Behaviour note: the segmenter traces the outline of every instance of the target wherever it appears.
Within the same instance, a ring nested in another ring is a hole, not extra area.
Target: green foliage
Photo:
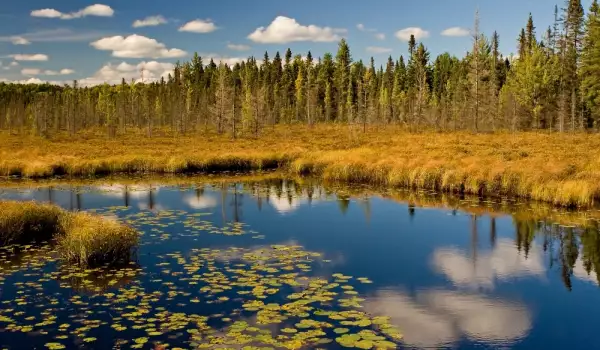
[[[479,31],[479,18],[476,23],[472,50],[463,57],[454,57],[446,52],[431,58],[426,47],[412,35],[408,43],[408,59],[391,57],[377,68],[372,57],[369,64],[354,61],[347,40],[340,40],[335,56],[328,52],[316,60],[309,51],[305,58],[288,48],[283,56],[277,51],[271,61],[266,51],[261,65],[254,57],[231,65],[211,60],[207,63],[196,53],[189,62],[177,63],[172,74],[152,82],[145,77],[118,85],[80,86],[75,82],[70,86],[0,84],[0,129],[22,134],[30,133],[46,137],[67,130],[72,134],[102,127],[110,137],[134,128],[146,129],[148,138],[153,136],[153,130],[180,135],[216,129],[220,133],[230,133],[232,137],[258,135],[264,127],[280,123],[304,123],[309,125],[331,122],[358,124],[382,124],[403,123],[413,130],[425,128],[484,131],[529,129],[536,128],[563,131],[570,125],[570,129],[597,128],[600,117],[600,82],[597,78],[599,32],[596,5],[592,5],[585,22],[581,0],[567,0],[563,14],[555,6],[555,20],[541,39],[537,37],[534,19],[530,14],[518,38],[518,56],[504,57],[499,50],[500,39],[496,31],[488,37]],[[543,65],[552,67],[553,72],[540,72]],[[529,77],[537,79],[535,83],[524,81]],[[511,72],[512,65],[519,68],[517,72]]]

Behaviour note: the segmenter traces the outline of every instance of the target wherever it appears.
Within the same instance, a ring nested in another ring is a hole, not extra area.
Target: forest
[[[554,23],[545,30],[536,28],[531,13],[518,38],[518,54],[506,57],[499,52],[499,35],[495,32],[488,36],[479,30],[479,15],[476,16],[472,32],[472,48],[462,59],[445,53],[433,58],[425,45],[410,37],[407,57],[390,58],[384,65],[376,66],[373,57],[370,62],[354,61],[347,42],[342,39],[335,55],[328,53],[316,59],[311,53],[295,54],[289,49],[282,55],[278,52],[271,58],[267,52],[260,61],[253,57],[232,66],[212,61],[206,62],[196,54],[189,62],[178,63],[173,73],[159,81],[147,82],[142,80],[80,88],[76,80],[69,86],[44,85],[0,84],[0,128],[14,134],[27,134],[47,137],[59,133],[77,134],[83,130],[99,129],[111,137],[142,129],[148,137],[166,130],[173,135],[200,134],[209,130],[235,138],[243,136],[258,137],[267,127],[283,124],[312,125],[326,123],[349,125],[365,130],[370,126],[399,125],[413,132],[426,130],[447,131],[467,130],[475,132],[513,131],[599,131],[600,124],[600,7],[595,0],[586,13],[580,0],[568,0],[564,9],[554,7]]]

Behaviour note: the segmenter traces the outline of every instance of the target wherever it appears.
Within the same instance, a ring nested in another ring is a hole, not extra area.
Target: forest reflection
[[[181,204],[195,210],[211,209],[220,215],[223,222],[244,222],[244,207],[254,204],[260,212],[268,208],[282,215],[290,215],[304,207],[310,207],[320,202],[335,201],[342,215],[347,215],[351,207],[358,207],[367,221],[371,220],[373,199],[391,200],[401,204],[411,221],[419,216],[419,211],[429,207],[446,209],[453,215],[466,215],[470,217],[470,251],[462,251],[452,247],[437,249],[432,259],[436,269],[444,274],[455,284],[492,288],[495,280],[510,276],[541,275],[546,269],[559,271],[564,286],[570,291],[573,287],[573,278],[600,283],[597,272],[600,268],[600,228],[597,220],[590,220],[584,215],[582,220],[578,220],[578,214],[558,211],[544,205],[517,203],[499,200],[495,201],[481,198],[404,191],[388,192],[366,187],[354,187],[327,185],[317,182],[274,179],[242,183],[218,182],[206,184],[187,184],[174,187],[150,184],[86,186],[57,186],[21,191],[21,197],[51,202],[73,210],[87,209],[87,197],[98,194],[118,201],[117,205],[143,210],[158,211],[167,209],[173,205],[173,198],[168,199],[158,196],[160,192],[167,189],[181,192]],[[514,234],[514,239],[498,238],[497,219],[511,217]],[[483,226],[488,232],[480,232]]]

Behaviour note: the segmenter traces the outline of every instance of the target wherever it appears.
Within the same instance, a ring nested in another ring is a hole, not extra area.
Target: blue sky
[[[354,59],[368,60],[372,55],[380,64],[390,55],[396,58],[408,51],[402,33],[417,32],[433,55],[447,51],[461,57],[471,44],[469,36],[459,36],[472,27],[475,9],[479,7],[482,31],[489,35],[496,29],[500,34],[502,52],[508,54],[516,51],[516,37],[531,11],[540,34],[552,21],[554,2],[545,0],[415,0],[327,1],[305,0],[301,1],[263,0],[258,2],[223,0],[219,1],[179,0],[164,1],[118,0],[99,0],[95,2],[75,0],[15,0],[5,2],[0,18],[0,80],[19,81],[71,81],[76,78],[87,84],[116,81],[140,77],[140,70],[144,70],[145,79],[156,79],[168,73],[175,61],[189,59],[194,52],[231,62],[253,55],[261,59],[266,49],[273,56],[276,50],[284,51],[289,46],[294,53],[305,54],[310,49],[315,57],[335,51],[340,37],[348,39]],[[135,21],[142,21],[151,17],[146,26],[133,26]],[[442,35],[443,31],[450,28],[451,36]],[[584,0],[584,7],[588,7],[591,0]]]

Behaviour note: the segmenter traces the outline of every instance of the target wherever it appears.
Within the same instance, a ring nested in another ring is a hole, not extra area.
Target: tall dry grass
[[[36,241],[42,241],[50,239],[53,235],[62,233],[59,224],[60,219],[63,214],[62,210],[56,206],[31,202],[4,202],[0,201],[0,246],[22,243],[28,243]]]
[[[137,246],[138,242],[138,234],[134,229],[120,223],[118,221],[85,213],[79,213],[72,215],[65,215],[61,217],[60,224],[66,233],[58,237],[58,243],[59,251],[64,259],[68,261],[82,266],[124,263],[128,262],[131,256],[133,248]]]
[[[48,240],[56,236],[58,244],[58,251],[63,259],[81,266],[92,266],[127,262],[138,243],[138,233],[133,229],[116,221],[82,212],[74,213],[67,212],[56,206],[32,202],[0,201],[0,245]]]
[[[321,125],[313,128],[301,126],[280,126],[265,131],[263,136],[257,139],[243,139],[233,140],[227,136],[210,133],[191,136],[146,138],[140,135],[111,139],[91,133],[75,137],[59,136],[49,140],[33,137],[0,136],[0,175],[18,175],[26,177],[46,177],[63,174],[74,176],[83,176],[125,172],[176,173],[206,171],[270,169],[279,168],[298,174],[313,174],[329,180],[370,183],[394,187],[412,187],[440,191],[490,195],[507,195],[525,197],[561,205],[590,206],[600,197],[600,136],[593,134],[521,133],[473,134],[465,132],[449,133],[424,132],[415,134],[395,127],[373,128],[364,133],[354,127]]]

